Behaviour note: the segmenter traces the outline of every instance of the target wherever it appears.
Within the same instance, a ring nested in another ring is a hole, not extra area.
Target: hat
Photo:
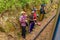
[[[21,14],[25,13],[27,12],[22,11]]]
[[[34,13],[34,11],[31,12]]]

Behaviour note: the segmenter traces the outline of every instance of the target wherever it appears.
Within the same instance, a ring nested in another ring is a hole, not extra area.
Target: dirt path
[[[54,28],[54,20],[56,19],[53,19],[47,26],[42,33],[38,36],[36,40],[53,40],[51,39],[52,31]]]
[[[0,40],[8,40],[8,39],[5,33],[1,32],[0,33]]]

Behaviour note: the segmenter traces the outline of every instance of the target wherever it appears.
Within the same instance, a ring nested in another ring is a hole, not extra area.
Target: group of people
[[[34,6],[31,13],[32,14],[28,16],[25,11],[23,11],[21,12],[21,16],[19,18],[20,23],[22,30],[22,36],[25,40],[26,34],[26,25],[27,27],[29,22],[29,32],[30,34],[33,30],[36,23],[37,25],[37,19],[38,15],[37,15],[35,7]],[[40,11],[41,15],[38,16],[42,16],[43,16],[43,17],[41,17],[42,19],[43,20],[44,16],[45,12],[44,7],[44,5],[41,5]],[[29,19],[30,20],[27,19],[28,17]],[[28,23],[26,22],[29,21]]]

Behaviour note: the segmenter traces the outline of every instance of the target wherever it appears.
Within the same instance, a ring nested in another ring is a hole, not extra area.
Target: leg
[[[32,25],[34,24],[31,22],[30,25],[29,33],[30,32],[32,31],[33,27]]]
[[[33,31],[34,26],[34,22],[31,22],[30,25],[30,32]]]
[[[26,31],[25,27],[22,27],[22,37],[25,38],[26,36]]]

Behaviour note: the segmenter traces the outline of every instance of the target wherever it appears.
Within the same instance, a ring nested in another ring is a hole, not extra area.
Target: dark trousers
[[[30,27],[29,31],[31,32],[33,29],[35,24],[34,21],[30,21]]]
[[[24,26],[22,26],[22,37],[25,38],[26,36],[26,27]]]

